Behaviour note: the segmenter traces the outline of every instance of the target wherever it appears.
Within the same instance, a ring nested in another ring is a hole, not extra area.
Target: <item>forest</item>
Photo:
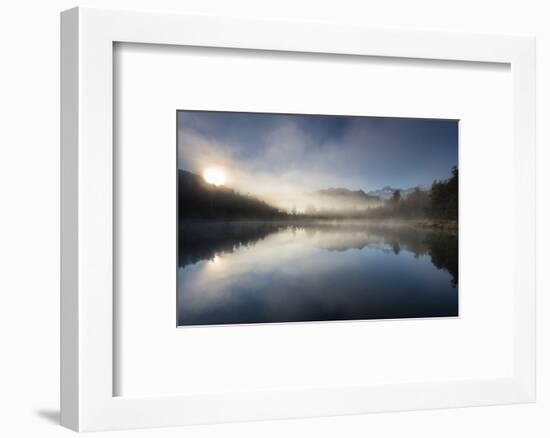
[[[411,219],[423,219],[432,221],[434,224],[439,223],[440,225],[446,222],[453,224],[458,220],[458,192],[459,188],[458,173],[457,167],[452,167],[451,176],[445,180],[434,180],[429,191],[424,191],[417,189],[406,197],[402,197],[399,190],[395,191],[392,198],[386,202],[383,206],[371,209],[364,214],[371,218],[384,219],[394,218]]]

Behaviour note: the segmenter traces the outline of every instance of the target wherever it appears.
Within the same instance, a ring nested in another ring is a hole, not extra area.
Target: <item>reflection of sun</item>
[[[224,174],[221,170],[213,168],[207,168],[204,172],[203,174],[203,178],[210,184],[217,186],[223,185],[225,182],[225,176]]]
[[[215,255],[208,263],[207,265],[210,270],[219,271],[223,269],[225,262],[225,260],[220,257],[221,256]]]

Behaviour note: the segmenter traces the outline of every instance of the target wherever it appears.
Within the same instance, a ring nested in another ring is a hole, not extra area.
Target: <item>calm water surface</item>
[[[180,224],[179,236],[178,299],[178,325],[260,323],[394,318],[458,316],[458,240],[456,235],[430,231],[406,224],[395,225],[344,223],[315,223],[301,224],[244,222],[222,223],[191,222]]]

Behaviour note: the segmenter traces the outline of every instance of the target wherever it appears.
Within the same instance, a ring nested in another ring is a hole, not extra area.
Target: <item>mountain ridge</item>
[[[430,188],[420,185],[414,187],[410,187],[406,189],[396,188],[389,186],[384,186],[383,188],[369,191],[367,194],[373,196],[377,196],[384,200],[390,199],[397,190],[399,190],[402,197],[406,197],[418,189],[418,190],[423,191],[429,191]]]

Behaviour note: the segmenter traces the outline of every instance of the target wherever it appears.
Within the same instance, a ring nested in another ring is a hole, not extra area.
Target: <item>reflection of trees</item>
[[[274,222],[208,222],[182,221],[179,226],[178,241],[178,265],[183,266],[203,260],[212,260],[216,254],[230,253],[242,246],[253,244],[269,235],[287,227],[284,223]]]
[[[392,251],[397,255],[402,251],[407,251],[413,253],[415,257],[429,255],[433,264],[436,268],[445,270],[451,274],[453,287],[458,285],[458,238],[457,234],[417,227],[406,223],[398,223],[394,225],[374,222],[370,223],[348,223],[342,222],[338,224],[331,223],[314,225],[313,228],[322,231],[316,243],[322,248],[333,251],[345,251],[351,249],[361,249],[369,246],[384,248]]]
[[[212,260],[216,254],[232,252],[241,247],[253,244],[274,233],[288,229],[295,233],[299,230],[303,230],[305,239],[315,246],[331,251],[344,251],[369,247],[391,251],[397,255],[402,251],[408,251],[416,257],[429,255],[434,266],[450,273],[452,277],[451,281],[454,286],[458,286],[458,235],[402,223],[393,225],[387,223],[369,222],[307,222],[301,221],[243,222],[239,221],[213,222],[181,221],[179,229],[178,261],[180,266],[196,263],[201,260]]]
[[[397,255],[399,254],[401,250],[400,246],[398,242],[394,242],[392,246],[393,252]]]
[[[429,252],[433,265],[439,269],[443,269],[449,272],[452,277],[452,283],[455,288],[458,284],[458,237],[455,235],[447,233],[431,233],[427,238],[427,244],[429,248]]]

